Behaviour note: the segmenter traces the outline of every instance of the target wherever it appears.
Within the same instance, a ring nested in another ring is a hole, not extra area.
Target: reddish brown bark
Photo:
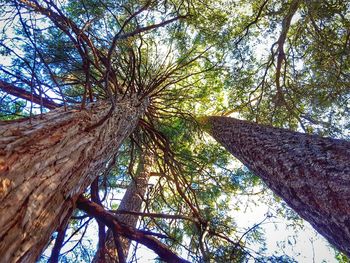
[[[64,111],[62,107],[42,116],[29,120],[8,123],[0,126],[0,253],[2,262],[34,262],[45,246],[53,232],[60,225],[73,209],[75,200],[105,167],[106,163],[115,153],[122,142],[133,130],[144,107],[134,107],[138,101],[118,102],[114,111],[110,113],[110,105],[106,102],[91,105],[85,110],[74,110]],[[106,118],[104,122],[99,121]]]
[[[188,263],[190,262],[181,258],[174,253],[166,246],[160,242],[156,239],[148,235],[141,231],[122,223],[117,220],[115,215],[105,210],[100,206],[90,201],[83,197],[78,198],[77,207],[84,211],[91,216],[102,222],[116,233],[128,238],[129,239],[136,241],[144,245],[158,254],[159,257],[163,260],[170,263]]]
[[[314,135],[309,135],[261,125],[226,117],[209,117],[204,119],[210,134],[237,158],[259,177],[278,195],[303,218],[312,224],[317,231],[327,238],[329,242],[346,254],[350,256],[350,142],[342,140],[321,137]]]
[[[118,211],[125,211],[140,212],[142,205],[143,199],[147,190],[148,182],[152,171],[153,159],[151,153],[145,151],[142,155],[141,159],[140,170],[139,174],[134,178],[128,187],[118,208]],[[93,261],[94,262],[102,262],[111,263],[118,262],[118,255],[113,238],[113,233],[109,230],[107,232],[107,237],[105,246],[107,249],[106,253],[103,251],[98,250]],[[139,216],[130,214],[117,214],[116,217],[119,221],[126,224],[131,227],[136,228]],[[122,237],[120,241],[124,256],[127,257],[129,250],[131,242],[128,238],[123,238]],[[102,256],[104,260],[101,259]]]
[[[23,89],[19,88],[12,84],[0,80],[0,90],[1,90],[16,97],[41,105],[46,108],[51,110],[59,107],[63,105],[58,104],[51,100],[29,92]]]

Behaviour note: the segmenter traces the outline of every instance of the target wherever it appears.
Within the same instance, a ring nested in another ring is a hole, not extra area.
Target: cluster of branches
[[[252,6],[252,14],[242,18],[236,30],[240,32],[240,37],[233,39],[232,43],[236,48],[229,59],[235,61],[232,71],[236,78],[230,83],[236,92],[233,96],[231,109],[225,113],[240,112],[248,119],[259,122],[292,129],[301,129],[305,132],[311,132],[326,135],[342,137],[347,126],[339,123],[345,123],[348,112],[339,113],[339,109],[347,108],[349,97],[348,89],[349,77],[349,57],[350,33],[347,28],[349,8],[346,2],[312,1],[292,0],[283,2],[273,1],[256,1]]]
[[[4,1],[0,9],[3,13],[0,21],[3,25],[0,46],[0,51],[8,59],[0,68],[0,86],[2,101],[8,100],[8,106],[18,99],[31,102],[29,109],[29,118],[33,114],[35,104],[39,105],[41,113],[48,109],[77,107],[83,110],[88,103],[101,100],[109,100],[113,112],[116,102],[136,96],[140,102],[147,100],[149,105],[137,128],[132,135],[128,145],[127,170],[133,181],[136,177],[135,166],[140,159],[137,155],[141,148],[149,150],[158,162],[154,165],[158,181],[143,199],[144,212],[136,211],[117,211],[117,215],[123,213],[142,217],[142,231],[119,221],[106,204],[108,192],[112,192],[111,171],[116,161],[111,159],[105,173],[91,185],[90,201],[82,195],[77,201],[77,207],[87,214],[74,216],[72,222],[80,221],[78,229],[64,242],[69,223],[68,219],[59,229],[50,260],[56,262],[63,245],[87,225],[93,217],[97,219],[99,232],[99,249],[105,250],[106,236],[105,225],[113,232],[114,242],[120,262],[124,262],[127,255],[122,251],[120,235],[147,246],[156,252],[161,259],[176,262],[186,262],[170,250],[187,251],[194,261],[202,258],[206,261],[218,257],[234,260],[257,255],[246,246],[244,240],[248,233],[259,228],[255,226],[240,235],[226,225],[233,222],[220,222],[204,204],[210,199],[203,194],[207,190],[195,188],[211,179],[216,187],[223,188],[223,183],[213,176],[216,172],[207,167],[215,162],[187,156],[186,151],[194,150],[174,146],[177,136],[186,137],[190,131],[171,134],[164,123],[182,120],[181,129],[186,130],[194,120],[187,110],[195,100],[191,100],[192,91],[197,82],[201,81],[201,75],[219,68],[218,59],[214,59],[217,49],[198,44],[190,48],[170,49],[177,44],[173,36],[184,28],[183,22],[193,19],[193,9],[197,8],[195,1],[151,1],[116,3],[112,1],[29,1]],[[340,21],[341,25],[348,23],[342,6],[333,10],[329,16],[319,17],[315,15],[323,6],[314,2],[294,0],[286,6],[257,0],[254,15],[230,35],[231,48],[235,51],[235,59],[241,67],[234,86],[239,90],[245,87],[244,96],[235,100],[244,102],[236,106],[252,118],[286,123],[286,115],[306,129],[303,120],[316,124],[320,123],[308,114],[310,106],[301,99],[304,95],[298,87],[302,85],[310,85],[307,71],[311,70],[318,84],[329,80],[312,68],[310,50],[302,50],[302,46],[315,39],[320,46],[312,47],[313,54],[325,47],[323,33]],[[275,22],[272,17],[280,22],[279,38],[272,44],[267,61],[260,63],[251,58],[247,60],[258,65],[252,67],[243,65],[249,55],[244,51],[252,37],[256,37],[259,24],[268,21],[273,29]],[[332,47],[340,47],[342,52],[326,55],[327,60],[335,59],[337,78],[343,78],[336,90],[337,95],[349,95],[344,86],[348,81],[349,59],[343,56],[349,45],[349,31],[342,31],[340,25]],[[243,81],[247,77],[257,76],[258,80],[249,89]],[[187,230],[186,237],[176,234],[177,229]],[[309,37],[301,40],[297,35],[307,31]],[[298,71],[296,66],[302,60],[304,70]],[[153,237],[163,238],[168,247]],[[190,36],[178,42],[192,42]],[[165,33],[161,40],[155,31]],[[293,17],[302,17],[293,24]],[[222,178],[232,177],[229,171]],[[180,127],[167,123],[172,129]],[[335,14],[339,15],[341,19],[334,19]],[[108,114],[100,123],[109,118]],[[278,111],[284,107],[288,111]],[[105,197],[99,198],[102,191]],[[323,65],[321,59],[317,65]]]
[[[134,174],[134,167],[130,167],[130,152],[118,154],[118,160],[112,160],[108,170],[103,174],[91,185],[91,189],[87,195],[91,200],[90,202],[83,196],[78,200],[77,207],[87,214],[79,213],[71,218],[72,228],[80,220],[79,227],[64,239],[67,229],[59,229],[49,262],[57,262],[58,256],[63,246],[69,244],[74,236],[79,236],[73,243],[76,249],[79,245],[83,248],[89,238],[84,236],[89,231],[89,224],[93,218],[97,219],[98,225],[98,252],[111,253],[110,257],[116,256],[120,262],[124,262],[127,255],[123,249],[123,241],[119,238],[124,237],[150,248],[162,259],[168,262],[183,262],[185,261],[174,254],[170,248],[184,252],[194,261],[226,260],[239,261],[244,258],[255,258],[264,257],[246,244],[246,239],[255,232],[259,230],[260,225],[270,218],[270,214],[261,222],[241,232],[230,226],[234,226],[234,222],[226,216],[220,219],[213,208],[219,204],[215,201],[212,208],[210,192],[226,183],[221,180],[229,180],[233,176],[239,177],[238,173],[233,175],[233,171],[228,170],[215,175],[209,170],[207,160],[200,156],[195,158],[187,156],[187,162],[174,160],[170,162],[164,162],[163,155],[152,152],[147,154],[156,155],[157,162],[152,166],[151,178],[157,178],[148,183],[147,192],[142,198],[143,206],[142,211],[126,210],[115,209],[115,195],[119,196],[117,188],[129,188],[133,181],[137,181],[137,174]],[[120,215],[129,215],[141,218],[139,230],[125,222],[120,221]],[[108,232],[106,235],[105,226],[107,226],[113,234],[114,239],[114,252],[110,251],[107,246]],[[125,186],[125,176],[122,171],[132,174],[130,180],[129,186]],[[62,255],[68,259],[73,257],[70,253],[72,249],[65,250]],[[137,261],[137,244],[133,255],[128,254],[132,261]],[[218,181],[211,187],[207,187],[210,176]],[[196,163],[196,170],[185,170],[189,163]],[[167,246],[153,239],[149,240],[151,236],[163,239]],[[246,186],[242,187],[245,194],[252,194]],[[223,195],[231,195],[230,189],[225,191],[222,186]],[[230,207],[223,208],[220,213],[227,213]],[[125,195],[120,203],[129,202],[134,200],[125,200]],[[174,158],[170,152],[166,152],[170,159]],[[124,157],[128,168],[122,165]],[[119,165],[119,169],[112,164],[117,161]],[[231,184],[227,181],[226,189]],[[239,186],[235,183],[234,190]],[[115,179],[118,174],[121,179]],[[201,174],[202,179],[196,177]],[[104,197],[99,198],[102,192]],[[209,152],[203,152],[204,156]],[[197,184],[200,188],[193,186]],[[193,177],[194,172],[197,176]],[[133,236],[133,232],[137,237]]]
[[[161,3],[148,1],[143,5],[134,7],[132,11],[126,6],[114,6],[110,3],[98,2],[105,5],[104,23],[94,23],[98,17],[98,8],[92,13],[87,10],[83,22],[79,16],[69,16],[69,12],[74,13],[82,6],[72,3],[62,4],[52,1],[9,1],[10,4],[3,7],[6,14],[4,20],[4,32],[9,31],[14,20],[19,22],[19,36],[2,43],[2,47],[12,60],[11,66],[2,66],[1,70],[6,77],[1,82],[2,91],[22,99],[38,104],[43,112],[43,108],[52,109],[62,106],[66,108],[79,106],[84,110],[87,103],[99,100],[109,100],[113,112],[116,101],[126,99],[136,95],[140,101],[147,99],[150,104],[143,118],[139,122],[139,127],[131,137],[132,145],[150,149],[162,158],[162,165],[158,165],[160,174],[167,180],[160,180],[157,189],[158,194],[165,202],[165,196],[159,194],[165,186],[183,201],[190,211],[188,216],[173,216],[173,219],[190,219],[199,231],[201,243],[200,250],[206,254],[203,241],[208,231],[208,220],[204,219],[194,191],[185,177],[179,163],[171,150],[168,138],[158,130],[159,124],[157,120],[166,117],[176,116],[191,118],[191,116],[180,109],[180,94],[185,94],[191,90],[194,81],[189,80],[185,85],[174,86],[178,83],[212,69],[216,66],[205,57],[208,48],[198,52],[194,47],[178,58],[176,63],[172,62],[172,49],[167,49],[161,60],[153,58],[158,54],[153,50],[156,40],[151,36],[147,37],[141,34],[178,21],[189,16],[189,12],[185,2],[171,12],[165,9],[162,13],[165,19],[152,25],[142,26],[140,21],[153,9],[159,10]],[[178,257],[158,241],[148,237],[149,233],[144,233],[128,227],[109,217],[109,212],[100,209],[102,202],[99,198],[98,182],[92,186],[91,197],[96,204],[88,203],[82,196],[78,201],[77,206],[99,221],[99,244],[104,244],[105,238],[104,225],[108,226],[114,234],[115,244],[121,262],[125,261],[125,256],[119,248],[118,236],[120,235],[150,246],[163,259],[180,261]],[[67,222],[58,229],[58,234],[50,261],[57,262],[60,249],[63,245]],[[108,31],[104,34],[95,29],[103,24],[105,27],[116,24],[115,35]],[[187,70],[196,62],[204,58],[209,66],[201,67],[197,70]],[[131,175],[134,164],[134,154],[131,150],[129,169]],[[48,39],[45,33],[50,35],[61,39]],[[114,15],[117,9],[122,15],[118,16]],[[24,46],[24,50],[20,50],[14,46]],[[107,115],[100,123],[110,117]],[[59,45],[54,50],[52,45]],[[17,67],[23,67],[20,72]],[[225,240],[231,240],[224,235]]]
[[[13,61],[9,67],[3,66],[1,68],[3,78],[0,89],[14,96],[36,103],[45,108],[52,109],[57,106],[72,103],[80,103],[83,109],[86,103],[99,99],[109,99],[114,106],[116,100],[134,93],[144,97],[157,90],[164,80],[188,64],[188,60],[174,66],[166,65],[170,62],[166,58],[158,68],[164,68],[163,72],[154,72],[154,65],[150,65],[147,57],[148,45],[140,35],[186,18],[189,14],[187,9],[179,6],[177,10],[171,11],[171,3],[161,11],[163,18],[161,22],[143,26],[142,21],[150,15],[151,10],[160,10],[159,6],[164,6],[161,2],[148,1],[141,5],[137,4],[123,5],[101,1],[76,4],[72,3],[57,3],[53,1],[9,1],[2,8],[5,13],[2,20],[5,40],[1,42],[2,51]],[[72,16],[81,8],[85,8],[84,16]],[[11,37],[12,30],[18,30],[20,36]],[[21,27],[13,29],[14,22],[19,22]],[[53,96],[58,103],[51,101],[47,96]],[[20,50],[18,46],[24,46],[24,50]],[[103,6],[103,11],[99,10],[99,6]],[[101,32],[101,28],[106,28],[105,32]],[[24,67],[18,72],[18,66]],[[86,8],[87,3],[91,9]]]

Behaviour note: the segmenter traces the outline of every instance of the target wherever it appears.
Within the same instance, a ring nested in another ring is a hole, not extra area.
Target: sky
[[[239,200],[246,205],[243,209],[239,211],[232,209],[232,215],[235,219],[239,228],[248,229],[254,225],[264,220],[267,214],[272,215],[272,217],[260,226],[265,235],[267,247],[265,255],[276,256],[285,254],[288,255],[300,263],[334,263],[338,262],[335,258],[335,251],[324,238],[315,231],[310,224],[303,220],[302,227],[294,227],[290,225],[290,222],[277,213],[277,211],[272,207],[260,202],[258,196],[248,198],[246,195],[245,200]],[[138,245],[137,257],[140,263],[149,263],[154,262],[155,254],[150,250],[142,245]],[[257,246],[252,245],[251,248],[258,250]],[[272,192],[268,190],[268,195],[272,196]],[[253,259],[247,262],[254,262]],[[185,258],[186,254],[181,255]]]
[[[281,255],[284,253],[292,257],[300,263],[323,262],[336,262],[334,250],[329,246],[327,241],[313,229],[310,224],[303,220],[303,227],[294,227],[289,224],[291,223],[276,212],[273,207],[268,207],[266,204],[260,203],[257,196],[252,196],[250,201],[247,209],[243,211],[234,211],[237,224],[242,227],[248,228],[264,219],[268,213],[273,216],[263,224],[262,228],[265,234],[267,247],[267,254],[274,255]],[[268,194],[272,196],[272,192],[268,190]]]
[[[338,262],[335,258],[335,251],[331,248],[326,240],[313,229],[311,225],[303,220],[303,228],[293,228],[287,220],[281,216],[277,216],[277,211],[275,211],[270,207],[260,202],[259,203],[258,196],[255,197],[251,197],[241,201],[247,205],[246,208],[239,211],[233,209],[232,213],[237,223],[238,227],[248,229],[260,222],[265,218],[267,214],[274,215],[261,226],[265,234],[267,247],[266,255],[275,256],[286,254],[293,258],[300,263],[322,263],[320,262],[334,263]],[[141,263],[154,262],[154,253],[150,250],[142,246],[141,246],[137,254]],[[251,248],[258,250],[258,247],[251,246]],[[271,196],[273,194],[269,191],[268,191]],[[254,262],[252,259],[248,262]]]
[[[264,195],[265,202],[263,202],[260,195],[242,195],[232,198],[232,205],[231,216],[234,217],[237,224],[237,228],[243,232],[265,219],[267,215],[271,216],[260,226],[264,234],[267,249],[263,255],[270,256],[287,255],[294,259],[300,263],[318,263],[322,262],[333,263],[339,262],[335,258],[335,251],[324,238],[315,231],[310,224],[305,221],[300,219],[300,224],[292,225],[290,221],[285,218],[282,214],[286,214],[279,204],[274,201],[273,194],[270,190],[267,190]],[[154,262],[155,255],[152,251],[141,245],[138,245],[137,257],[141,263]],[[236,168],[242,165],[236,160],[230,168]],[[260,246],[252,244],[249,247],[254,250],[258,251]],[[257,186],[252,192],[261,192],[261,186]],[[240,204],[240,210],[233,209],[238,201]],[[97,243],[97,236],[92,233],[92,237]],[[123,193],[119,193],[120,197],[113,197],[117,199],[122,198]],[[179,256],[186,258],[187,253]],[[247,262],[254,262],[253,259]],[[287,205],[283,201],[283,206]]]
[[[318,234],[316,232],[306,221],[303,228],[297,229],[287,225],[290,223],[282,217],[277,215],[277,212],[265,204],[253,199],[255,198],[250,196],[251,200],[246,199],[246,208],[239,211],[233,209],[232,213],[239,227],[244,228],[249,228],[253,225],[263,220],[267,214],[274,215],[270,219],[262,225],[262,229],[265,233],[267,248],[266,254],[275,255],[283,253],[289,255],[301,263],[320,262],[336,262],[334,250],[330,247],[325,239]],[[152,262],[155,255],[154,253],[146,248],[142,247],[138,252],[138,257],[141,258],[140,262]],[[86,234],[92,239],[94,243],[97,243],[97,231],[92,230]],[[266,46],[270,46],[270,43],[259,44],[258,50],[262,50]],[[7,63],[7,61],[2,60],[2,64]],[[72,246],[68,246],[66,250],[70,249]],[[50,254],[46,252],[48,256]]]

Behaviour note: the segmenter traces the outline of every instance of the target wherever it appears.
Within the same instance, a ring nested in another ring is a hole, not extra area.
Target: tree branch
[[[58,230],[58,232],[54,246],[52,250],[51,255],[48,261],[50,263],[58,263],[61,248],[62,248],[66,232],[68,224],[68,220],[63,228]]]
[[[56,103],[49,99],[45,98],[33,93],[27,91],[21,88],[19,88],[12,84],[4,81],[0,80],[0,90],[1,90],[9,94],[14,96],[25,100],[30,101],[39,105],[41,105],[46,108],[51,110],[63,106],[61,105]]]
[[[123,34],[118,37],[118,40],[125,39],[134,36],[143,32],[162,27],[175,21],[180,19],[184,19],[188,17],[189,16],[178,16],[167,20],[166,20],[160,23],[147,26],[138,28],[135,30],[131,32]]]
[[[282,29],[281,33],[277,42],[278,46],[277,64],[276,71],[276,84],[278,99],[281,99],[284,103],[284,98],[282,89],[280,83],[281,72],[282,64],[285,59],[285,57],[284,46],[291,23],[291,21],[294,15],[298,9],[299,8],[300,0],[294,0],[291,4],[290,9],[289,9],[287,14],[283,20],[282,23]]]
[[[183,215],[176,215],[157,213],[146,213],[134,211],[118,210],[111,210],[111,212],[118,214],[127,214],[139,216],[144,217],[158,218],[171,219],[178,219],[187,220],[192,222],[197,223],[199,222],[197,218]]]
[[[113,214],[107,211],[100,206],[90,201],[84,197],[80,196],[77,201],[77,208],[96,218],[98,220],[103,223],[110,228],[115,232],[125,237],[138,242],[144,245],[158,254],[159,257],[167,262],[171,262],[189,263],[189,261],[183,259],[178,256],[162,243],[156,239],[148,236],[140,231],[132,227],[126,225],[122,223],[118,222]]]
[[[98,245],[98,250],[96,251],[101,252],[97,254],[98,260],[98,262],[104,262],[105,260],[104,258],[106,251],[105,243],[106,239],[105,225],[101,222],[98,220],[96,220],[98,225],[98,238],[99,236]],[[91,185],[91,200],[101,206],[102,206],[102,204],[99,195],[99,188],[98,183],[99,177],[97,177],[93,182]]]

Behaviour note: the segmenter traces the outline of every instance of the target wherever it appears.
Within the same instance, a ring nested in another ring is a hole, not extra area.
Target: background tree
[[[119,221],[123,222],[128,225],[137,228],[138,216],[141,212],[142,204],[145,199],[145,195],[147,191],[149,179],[155,171],[152,171],[154,162],[151,152],[140,151],[140,162],[137,170],[128,186],[116,212]],[[104,235],[104,226],[99,225],[99,233],[103,235],[99,240],[98,250],[97,251],[94,260],[96,262],[102,261],[109,262],[123,261],[127,258],[131,243],[131,240],[123,238],[116,242],[111,231],[107,231],[107,235]],[[99,198],[98,183],[98,178],[91,187],[94,191],[91,199],[102,206],[102,204]],[[120,243],[120,247],[115,247],[118,242]],[[122,259],[120,261],[117,255],[120,255]],[[121,252],[117,250],[121,248]],[[101,257],[106,257],[102,259]]]
[[[261,177],[268,186],[281,197],[300,215],[308,221],[336,247],[349,255],[349,237],[347,227],[348,210],[347,191],[349,190],[348,177],[350,170],[348,163],[350,145],[349,141],[318,137],[260,125],[225,117],[211,117],[201,119],[209,133],[222,144],[235,156],[245,164],[255,174]]]

